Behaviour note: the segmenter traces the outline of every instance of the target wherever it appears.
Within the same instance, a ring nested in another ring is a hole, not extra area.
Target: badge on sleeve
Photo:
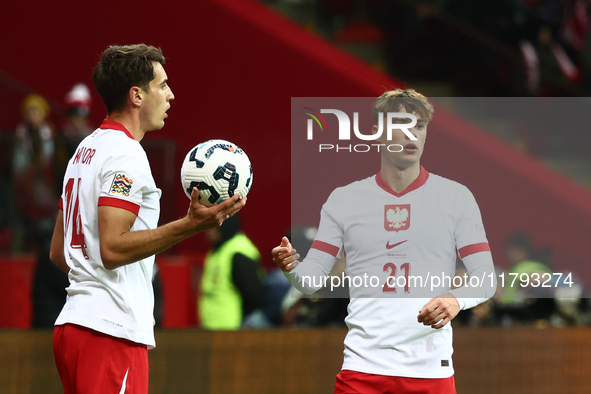
[[[123,174],[115,174],[109,193],[114,194],[121,194],[126,197],[128,197],[133,183],[133,180],[127,177]]]

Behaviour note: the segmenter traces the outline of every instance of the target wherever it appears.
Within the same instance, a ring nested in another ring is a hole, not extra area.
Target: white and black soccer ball
[[[218,139],[214,139],[199,144],[190,150],[184,159],[181,171],[181,183],[186,195],[190,198],[193,187],[197,187],[200,192],[200,201],[206,205],[214,205],[238,193],[242,196],[246,196],[251,188],[253,180],[252,166],[248,157],[244,151],[232,142]]]

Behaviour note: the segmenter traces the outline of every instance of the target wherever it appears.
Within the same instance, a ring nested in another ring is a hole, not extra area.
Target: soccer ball
[[[253,175],[251,164],[249,158],[243,150],[233,143],[224,140],[214,139],[199,144],[190,150],[184,159],[181,171],[181,183],[186,195],[190,200],[193,187],[197,187],[200,192],[200,202],[208,206],[216,204],[232,196],[237,192],[243,197],[247,195],[252,185]]]

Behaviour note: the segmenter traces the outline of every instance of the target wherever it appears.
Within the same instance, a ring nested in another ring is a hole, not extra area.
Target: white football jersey
[[[345,342],[343,369],[375,374],[419,378],[445,378],[453,375],[452,350],[452,328],[450,323],[440,329],[435,329],[418,322],[417,317],[422,307],[432,298],[449,292],[458,254],[466,263],[473,254],[483,255],[487,259],[477,261],[478,267],[466,265],[473,275],[476,268],[485,275],[494,273],[488,242],[485,234],[479,209],[471,192],[465,186],[427,172],[422,166],[420,176],[403,193],[396,193],[382,179],[381,174],[335,189],[323,206],[318,233],[307,257],[290,274],[293,284],[305,293],[312,291],[303,278],[312,275],[328,275],[337,258],[345,253],[350,300],[346,322],[349,329]],[[458,298],[461,307],[472,306],[492,296],[494,289],[489,280],[482,288],[471,289],[461,295],[473,298],[469,301]],[[451,278],[443,284],[433,280],[433,276]]]
[[[70,268],[66,303],[55,324],[74,323],[113,336],[154,347],[153,314],[154,300],[152,284],[154,256],[111,270],[105,269],[101,260],[98,221],[98,205],[122,208],[135,213],[137,217],[131,231],[136,231],[156,228],[159,217],[159,201],[161,192],[155,185],[146,154],[139,142],[119,123],[105,119],[99,128],[81,142],[75,154],[70,160],[65,175],[61,204],[64,220],[64,250],[67,264]]]

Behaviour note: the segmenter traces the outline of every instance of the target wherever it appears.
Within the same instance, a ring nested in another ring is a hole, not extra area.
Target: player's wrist
[[[199,227],[198,229],[199,222],[196,218],[192,217],[189,214],[184,217],[174,222],[178,233],[182,238],[188,238],[200,232]]]
[[[459,298],[454,294],[452,289],[452,291],[451,291],[445,295],[445,297],[451,305],[453,305],[460,309],[458,310],[463,310],[465,305],[463,299]]]

